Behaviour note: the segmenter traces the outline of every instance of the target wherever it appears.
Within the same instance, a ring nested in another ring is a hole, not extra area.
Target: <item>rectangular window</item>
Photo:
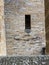
[[[25,15],[25,29],[31,29],[31,16],[29,15]]]
[[[25,31],[28,33],[30,33],[31,29],[31,16],[29,15],[25,15]]]

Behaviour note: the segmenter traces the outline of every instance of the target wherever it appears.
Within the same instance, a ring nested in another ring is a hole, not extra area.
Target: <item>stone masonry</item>
[[[4,16],[3,18],[5,19],[3,19],[2,18],[0,25],[1,23],[3,28],[1,29],[4,29],[2,32],[4,31],[4,33],[0,33],[0,35],[1,39],[4,43],[6,50],[5,51],[7,55],[15,55],[20,56],[18,55],[23,56],[29,56],[41,54],[41,50],[43,46],[44,48],[46,46],[45,35],[45,13],[44,0],[4,0],[4,8],[2,7],[4,10],[2,10],[4,13],[3,17]],[[27,14],[31,15],[31,31],[28,35],[28,33],[26,33],[25,28],[25,15],[29,15]],[[5,41],[3,41],[4,39],[2,39],[2,35],[3,37],[4,38],[5,38]],[[3,50],[4,48],[1,44],[1,47],[3,47]],[[5,27],[3,27],[4,24]],[[4,20],[4,22],[2,21],[3,20]]]
[[[18,57],[14,56],[15,57],[11,56],[13,57],[0,57],[0,65],[49,65],[49,56],[37,56],[27,57],[29,56],[22,57],[16,56]]]
[[[5,34],[5,30],[4,17],[4,1],[2,0],[0,0],[0,56],[6,56],[6,41]]]

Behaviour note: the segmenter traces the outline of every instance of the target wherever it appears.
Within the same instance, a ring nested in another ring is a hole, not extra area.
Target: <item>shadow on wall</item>
[[[44,17],[46,17],[45,21],[46,31],[46,45],[47,43],[46,49],[46,53],[49,54],[49,0],[45,0],[45,12],[46,16]]]

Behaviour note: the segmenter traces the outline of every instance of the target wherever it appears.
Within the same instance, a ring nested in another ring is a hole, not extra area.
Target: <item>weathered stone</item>
[[[18,57],[20,56],[15,57],[17,56],[13,57],[15,56],[11,57],[13,56],[9,57],[1,57],[0,60],[0,65],[49,65],[49,56],[33,56],[31,57],[27,56],[23,57],[23,56]]]
[[[0,7],[3,9],[0,9],[1,13],[0,14],[1,18],[0,16],[1,20],[0,26],[1,25],[0,29],[1,27],[0,32],[2,29],[2,32],[0,34],[1,41],[5,44],[3,47],[7,48],[6,52],[7,50],[7,55],[23,55],[21,56],[25,55],[23,56],[28,55],[26,56],[31,55],[29,56],[36,54],[34,55],[42,54],[40,53],[43,46],[44,48],[46,45],[45,41],[46,43],[45,38],[45,16],[44,11],[45,9],[44,4],[44,0],[4,0],[4,5],[1,1],[2,4],[0,4],[4,7]],[[29,32],[25,30],[25,15],[27,15],[27,14],[31,15],[31,29],[29,33],[27,33]],[[4,19],[4,22],[1,22],[3,21]],[[2,47],[2,44],[1,45]]]
[[[4,17],[4,1],[2,0],[0,0],[0,56],[6,56],[6,43],[5,34],[5,30]]]

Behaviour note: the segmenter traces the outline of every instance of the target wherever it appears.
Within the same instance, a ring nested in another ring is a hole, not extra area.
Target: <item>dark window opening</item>
[[[29,15],[25,15],[25,31],[29,33],[31,29],[31,16]]]

